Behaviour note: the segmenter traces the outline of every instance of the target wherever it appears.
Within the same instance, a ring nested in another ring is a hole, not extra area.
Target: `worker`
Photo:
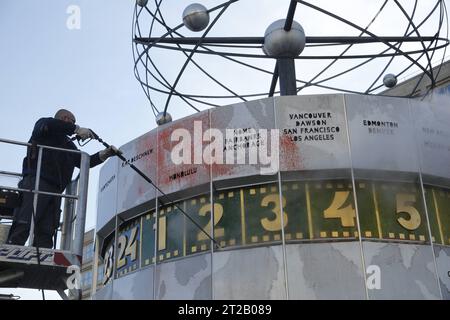
[[[65,149],[78,150],[70,137],[74,135],[82,141],[94,137],[90,129],[78,126],[74,115],[66,109],[59,109],[54,117],[42,118],[36,122],[30,139],[31,147],[27,147],[27,154],[23,161],[22,168],[23,179],[18,184],[19,188],[30,190],[35,190],[38,156],[38,150],[37,145],[42,145]],[[73,173],[75,167],[80,167],[81,153],[47,149],[43,148],[42,153],[42,160],[40,170],[39,191],[57,193],[61,194],[71,181]],[[52,248],[54,236],[59,228],[61,197],[42,194],[39,194],[36,210],[34,214],[35,218],[34,225],[34,240],[32,245],[44,248]],[[34,210],[33,204],[34,192],[23,192],[23,199],[20,207],[15,209],[13,223],[8,235],[7,244],[24,245],[29,235],[32,215]],[[94,167],[119,152],[113,145],[90,156],[90,168]]]

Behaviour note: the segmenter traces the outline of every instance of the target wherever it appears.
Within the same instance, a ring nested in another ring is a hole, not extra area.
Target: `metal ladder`
[[[61,229],[61,236],[58,249],[39,248],[39,262],[36,247],[0,244],[0,287],[7,288],[23,288],[49,290],[56,290],[63,299],[69,299],[65,292],[68,288],[71,298],[80,299],[82,291],[80,280],[87,201],[90,157],[87,153],[76,150],[64,149],[41,145],[37,145],[38,151],[37,169],[35,186],[33,190],[22,189],[18,187],[0,185],[0,190],[8,192],[32,192],[34,196],[33,206],[36,213],[38,196],[42,194],[60,197],[65,199]],[[81,157],[79,174],[77,179],[73,180],[66,189],[65,193],[55,193],[39,191],[40,174],[42,162],[42,154],[44,149],[50,149],[65,152],[79,153]],[[0,139],[0,147],[4,144],[27,147],[32,144],[12,140]],[[34,236],[34,223],[32,214],[28,243],[32,245]],[[5,176],[18,178],[22,177],[21,173],[0,171],[0,176]],[[13,215],[1,216],[1,202],[0,205],[0,222],[12,221]],[[1,224],[4,233],[7,229],[7,225]]]

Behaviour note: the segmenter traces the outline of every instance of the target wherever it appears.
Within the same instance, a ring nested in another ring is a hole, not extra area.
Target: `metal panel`
[[[448,102],[442,104],[439,99],[433,102],[422,102],[415,100],[410,100],[412,110],[415,123],[416,136],[421,160],[422,173],[441,177],[450,178],[450,115],[450,111],[448,107]]]
[[[103,265],[103,273],[101,277],[103,284],[111,283],[114,277],[115,261],[115,237],[111,236],[106,240],[108,241],[103,243],[103,248],[100,247],[99,259]]]
[[[96,293],[92,296],[92,300],[111,300],[113,295],[113,284],[114,283],[110,282],[100,289],[96,291]]]
[[[372,266],[379,267],[381,280],[380,289],[368,287],[370,299],[440,299],[440,295],[435,272],[435,266],[431,246],[425,245],[388,243],[363,242],[366,268]]]
[[[277,172],[269,172],[270,164],[264,165],[260,160],[251,162],[249,156],[250,150],[256,150],[256,154],[265,150],[259,146],[265,145],[267,147],[266,152],[270,149],[270,132],[267,133],[267,139],[262,138],[257,131],[259,129],[274,129],[275,127],[273,104],[273,98],[265,99],[221,107],[211,111],[211,128],[217,129],[221,132],[223,140],[223,147],[226,151],[222,160],[224,164],[212,164],[213,180],[217,180],[259,175],[264,172],[273,174]],[[232,163],[227,158],[226,153],[232,154]]]
[[[365,295],[364,280],[360,246],[359,242],[351,242],[347,243],[320,243],[298,244],[291,244],[287,246],[287,260],[289,285],[289,295],[290,299],[365,299]]]
[[[286,231],[286,241],[305,239],[354,239],[358,237],[358,231],[355,206],[351,180],[349,176],[349,179],[309,181],[282,181],[282,195],[286,200],[285,213],[289,218],[290,223],[294,222],[295,233],[289,230],[289,222]],[[299,232],[301,237],[293,236]],[[292,234],[290,238],[287,235]]]
[[[141,226],[142,230],[141,249],[141,268],[151,264],[155,263],[155,245],[156,237],[155,233],[156,229],[156,221],[155,212],[153,211],[148,213],[143,216]]]
[[[169,259],[176,259],[185,255],[185,217],[180,209],[185,210],[184,202],[180,202],[173,206],[171,205],[161,207],[158,212],[157,225],[157,236],[156,240],[157,244],[157,252],[156,261],[160,262]]]
[[[281,243],[282,239],[282,220],[281,209],[285,204],[285,200],[280,203],[279,188],[278,183],[271,183],[269,184],[264,184],[252,187],[248,187],[242,188],[240,193],[241,207],[241,219],[234,221],[235,224],[241,227],[242,233],[242,244],[253,244],[266,242],[277,243]],[[288,223],[288,218],[285,212],[283,222]],[[292,228],[288,228],[289,232],[295,232]],[[291,222],[288,227],[293,226]],[[234,192],[226,192],[229,194]]]
[[[117,300],[149,300],[153,299],[153,273],[153,267],[150,267],[133,273],[119,279],[114,280],[114,286],[113,290],[112,299]]]
[[[109,159],[102,167],[100,171],[99,178],[99,188],[97,196],[97,221],[96,225],[98,231],[99,230],[115,217],[116,211],[117,187],[117,174],[119,159],[116,157]]]
[[[450,245],[450,190],[447,188],[441,188],[429,185],[425,185],[424,188],[426,200],[427,210],[429,220],[432,234],[433,242],[444,245]]]
[[[203,133],[209,129],[209,111],[205,111],[182,119],[165,126],[158,129],[158,185],[164,193],[170,193],[185,190],[185,189],[209,183],[210,179],[210,166],[204,163],[202,155],[204,147],[208,143],[203,141]],[[180,164],[174,162],[174,157],[179,157],[186,156],[186,161]]]
[[[167,205],[160,208],[158,215],[157,254],[156,261],[160,262],[178,258],[210,250],[211,239],[207,236],[211,234],[211,207],[209,193],[204,195],[184,200],[172,205]],[[220,213],[218,207],[215,213],[218,220]]]
[[[184,221],[185,222],[184,229],[184,246],[185,255],[188,255],[203,252],[210,251],[211,245],[211,240],[207,235],[212,236],[211,215],[212,208],[210,200],[210,194],[206,194],[202,196],[186,200],[184,204],[185,205],[184,209],[186,214]],[[216,204],[214,212],[215,216],[214,222],[215,226],[222,216],[220,209]],[[215,228],[215,232],[221,233],[221,228]]]
[[[251,299],[263,300],[270,299],[286,299],[286,293],[283,262],[282,246],[273,246],[269,247],[265,247],[219,252],[213,253],[213,275],[214,299],[222,300]]]
[[[245,213],[244,201],[243,200],[244,195],[242,190],[238,188],[239,189],[222,190],[214,192],[214,215],[215,213],[214,222],[215,227],[214,230],[214,237],[221,247],[224,248],[228,246],[239,246],[246,243]]]
[[[119,213],[127,210],[145,202],[155,198],[155,188],[130,168],[129,164],[133,164],[156,183],[156,131],[151,131],[128,143],[120,148],[128,162],[121,162],[118,167],[118,183],[117,206],[117,212]]]
[[[356,169],[374,169],[395,171],[418,172],[418,165],[416,147],[415,142],[413,138],[414,134],[408,99],[352,95],[345,95],[353,166]]]
[[[424,243],[429,240],[429,235],[425,209],[424,201],[420,184],[413,182],[400,182],[367,180],[356,180],[356,188],[361,230],[363,238],[376,238],[385,239],[393,241],[411,241]]]
[[[208,253],[187,258],[184,258],[177,261],[163,263],[156,266],[155,283],[156,287],[155,294],[155,299],[161,300],[172,299],[187,299],[185,300],[199,299],[203,300],[212,298],[211,287],[211,254]]]
[[[276,122],[280,132],[280,171],[327,169],[350,168],[350,162],[349,158],[343,95],[317,95],[313,96],[288,96],[275,98]]]
[[[440,284],[442,295],[444,300],[450,300],[450,247],[447,247],[435,245],[434,247],[437,267]]]

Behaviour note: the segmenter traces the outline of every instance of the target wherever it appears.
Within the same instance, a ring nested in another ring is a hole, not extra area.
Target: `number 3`
[[[114,246],[111,246],[105,255],[104,262],[105,260],[104,267],[104,275],[103,284],[106,284],[109,279],[111,278],[113,271],[114,250]]]
[[[262,199],[261,206],[266,207],[271,203],[274,204],[274,208],[272,210],[276,217],[273,221],[266,218],[261,219],[261,223],[264,229],[268,231],[276,231],[281,230],[281,219],[280,200],[278,194],[272,194],[267,196]],[[283,221],[284,225],[283,228],[287,226],[288,220],[288,215],[283,211]],[[284,208],[286,205],[286,201],[285,197],[282,197],[282,207]]]

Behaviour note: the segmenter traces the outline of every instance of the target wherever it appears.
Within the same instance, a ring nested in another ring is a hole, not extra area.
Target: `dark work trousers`
[[[59,224],[60,215],[61,197],[39,194],[35,215],[36,219],[34,222],[34,237],[33,246],[45,248],[52,248],[54,234]],[[14,214],[14,220],[8,235],[7,244],[24,245],[29,235],[33,209],[34,193],[28,192],[23,192],[23,200],[21,206],[15,209]],[[39,191],[43,191],[55,193],[61,193],[58,188],[48,183],[44,180],[40,178],[39,187]],[[28,189],[35,189],[35,177],[25,177],[19,184],[19,188]]]

